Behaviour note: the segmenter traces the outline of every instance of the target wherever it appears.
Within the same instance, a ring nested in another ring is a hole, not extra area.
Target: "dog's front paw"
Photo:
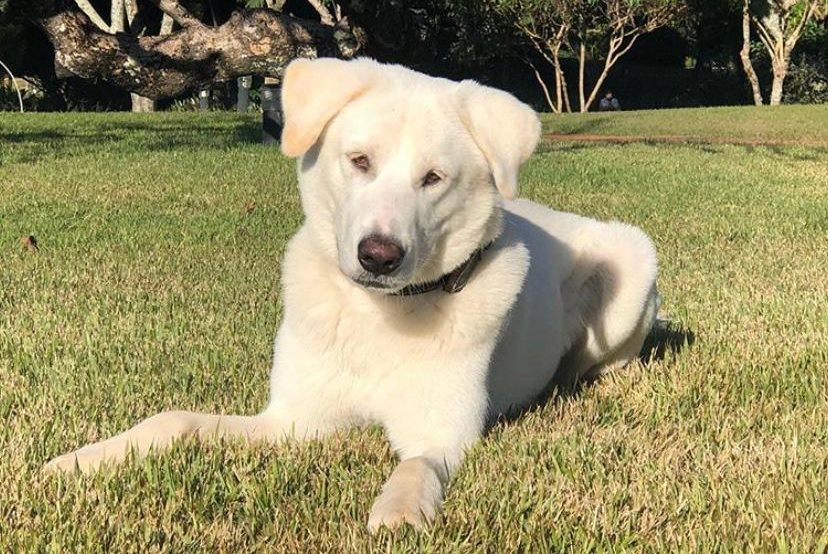
[[[420,529],[434,520],[438,507],[434,500],[418,495],[405,494],[404,491],[399,492],[386,490],[375,500],[371,510],[368,522],[368,528],[371,533],[375,533],[383,526],[393,530],[404,524],[412,525],[416,529]]]
[[[442,502],[442,485],[438,474],[425,458],[412,458],[401,463],[384,486],[382,492],[375,501],[371,510],[368,523],[369,532],[375,533],[383,526],[393,530],[403,524],[409,524],[418,530],[434,520]]]
[[[90,473],[96,471],[105,459],[104,449],[96,444],[91,444],[75,451],[57,457],[48,462],[41,471],[48,474],[65,473],[69,474],[78,471],[85,473]]]

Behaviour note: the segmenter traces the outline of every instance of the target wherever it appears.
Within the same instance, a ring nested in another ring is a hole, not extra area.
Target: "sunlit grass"
[[[448,491],[444,515],[428,532],[369,535],[364,527],[371,502],[394,463],[379,430],[359,430],[321,442],[283,447],[181,444],[166,454],[88,478],[44,478],[38,471],[48,458],[122,430],[156,411],[173,408],[253,414],[266,402],[271,343],[280,318],[279,263],[286,241],[301,221],[293,163],[257,143],[256,119],[217,114],[99,115],[5,115],[0,121],[0,551],[334,551],[516,552],[642,549],[655,551],[700,550],[821,551],[828,540],[828,289],[828,153],[820,147],[545,143],[521,175],[524,194],[553,207],[638,224],[653,236],[660,252],[663,316],[672,323],[652,340],[659,354],[573,393],[556,393],[546,403],[515,421],[501,423],[473,450]],[[692,133],[776,140],[793,136],[762,121],[768,112],[742,108],[726,128],[717,112],[691,110],[610,115],[625,119],[602,129],[609,134],[680,134],[677,121],[695,121]],[[582,125],[603,114],[547,120],[549,125]],[[807,127],[812,140],[828,142],[828,125]],[[35,234],[39,250],[24,249],[19,239]],[[787,110],[796,118],[803,108],[774,110],[773,123]],[[805,119],[814,120],[826,111],[816,106]]]
[[[596,112],[581,114],[545,115],[544,120],[544,132],[558,134],[633,135],[639,137],[681,137],[718,142],[730,139],[745,143],[756,142],[790,143],[797,142],[828,148],[828,106],[824,105],[798,105],[775,107],[765,107],[759,111],[754,107],[739,106],[690,109],[673,109],[642,111]]]

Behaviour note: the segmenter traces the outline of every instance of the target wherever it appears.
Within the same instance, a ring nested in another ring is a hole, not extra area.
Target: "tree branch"
[[[775,42],[771,35],[760,20],[751,13],[751,18],[753,21],[759,37],[772,59],[778,58]]]
[[[110,27],[102,18],[88,0],[75,0],[76,4],[97,28],[105,32],[110,32]]]
[[[110,19],[110,33],[121,33],[125,31],[125,15],[124,0],[111,0]]]
[[[321,23],[325,25],[332,26],[336,23],[334,17],[328,9],[324,5],[320,0],[306,0],[317,12],[320,16]]]
[[[541,87],[548,105],[553,112],[554,113],[560,113],[560,109],[552,100],[548,88],[546,84],[543,80],[539,71],[531,61],[525,62],[531,67],[534,73],[536,79]],[[556,83],[560,83],[557,80],[557,72],[556,75]],[[558,102],[560,102],[560,98],[559,96]]]
[[[165,36],[171,34],[173,30],[174,26],[174,21],[169,14],[164,14],[162,18],[160,27],[159,36]]]
[[[203,23],[177,2],[177,0],[147,0],[154,5],[164,13],[168,15],[177,23],[182,27],[206,27]]]
[[[785,48],[787,52],[792,51],[796,44],[802,31],[816,11],[817,4],[817,0],[809,2],[805,9],[805,12],[793,32],[788,39],[785,40]]]
[[[92,29],[86,17],[76,12],[64,12],[40,22],[54,46],[56,71],[59,77],[74,76],[108,82],[129,91],[155,99],[174,97],[205,84],[252,74],[281,77],[286,65],[296,57],[318,57],[325,56],[347,58],[353,57],[362,46],[342,21],[334,27],[275,13],[268,9],[236,11],[224,25],[216,27],[189,26],[166,36],[135,37],[127,34],[111,35]]]
[[[631,34],[626,36],[631,37],[629,42],[626,46],[622,47],[623,42],[619,42],[619,49],[615,53],[609,65],[610,68],[622,57],[630,50],[635,43],[638,38],[643,34],[645,34],[642,32]]]
[[[125,0],[124,5],[126,15],[127,19],[127,25],[131,31],[136,15],[137,17],[138,9],[136,0]]]

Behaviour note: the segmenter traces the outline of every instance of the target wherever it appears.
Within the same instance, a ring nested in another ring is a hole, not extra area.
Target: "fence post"
[[[242,76],[237,79],[238,90],[237,99],[237,113],[246,113],[249,106],[249,95],[252,84],[252,76],[248,75],[246,76]]]
[[[209,107],[210,88],[202,88],[199,92],[199,110],[203,112],[208,111]]]
[[[271,84],[264,84],[261,89],[262,125],[262,143],[270,145],[275,144],[279,144],[283,125],[283,117],[281,109],[281,89],[279,85]]]

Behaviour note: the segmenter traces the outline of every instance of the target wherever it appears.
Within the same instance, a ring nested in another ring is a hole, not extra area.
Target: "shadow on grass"
[[[695,341],[695,333],[681,325],[668,320],[658,319],[645,340],[641,350],[637,356],[638,360],[645,368],[656,362],[663,360],[669,355],[674,357],[685,348],[693,345]],[[603,378],[600,374],[595,377],[565,384],[553,381],[539,397],[526,407],[501,416],[489,422],[486,433],[488,434],[501,425],[511,423],[527,415],[542,410],[549,402],[556,403],[578,398],[587,390]]]
[[[570,153],[593,149],[598,149],[610,147],[619,148],[643,145],[661,149],[683,149],[692,148],[707,154],[722,155],[728,155],[731,148],[738,148],[746,154],[757,154],[783,161],[818,161],[824,159],[828,152],[828,148],[814,145],[783,145],[770,143],[766,144],[731,144],[724,142],[707,142],[692,140],[686,142],[664,141],[656,137],[651,139],[645,138],[620,141],[608,136],[606,140],[597,139],[593,140],[579,140],[575,138],[568,138],[567,134],[559,134],[553,139],[546,137],[542,138],[536,152],[540,154],[555,153]]]
[[[556,140],[541,139],[536,151],[537,154],[557,153],[576,152],[603,147],[605,147],[611,143],[566,142],[564,138],[560,142]]]
[[[663,360],[669,354],[673,357],[686,347],[693,346],[696,337],[694,332],[672,321],[659,319],[645,340],[638,357],[640,362],[646,367],[654,362]]]
[[[261,136],[261,128],[258,120],[242,119],[230,119],[215,121],[200,119],[195,115],[191,121],[178,117],[174,121],[149,118],[145,121],[89,121],[72,128],[64,125],[54,128],[34,128],[30,130],[0,132],[0,142],[7,145],[5,154],[0,157],[0,163],[32,163],[45,158],[52,159],[93,153],[103,148],[130,151],[154,152],[178,149],[194,149],[227,148],[243,144],[259,143]]]
[[[771,156],[780,160],[793,161],[813,161],[824,160],[828,152],[828,148],[810,147],[805,147],[793,148],[770,144],[759,147],[745,147],[747,152],[752,152],[756,149],[760,149]]]
[[[604,127],[610,118],[605,116],[603,117],[595,117],[582,121],[577,125],[567,126],[569,125],[562,125],[559,127],[553,124],[549,124],[545,126],[544,131],[547,132],[553,131],[557,134],[562,136],[571,135],[584,135],[594,133]]]

